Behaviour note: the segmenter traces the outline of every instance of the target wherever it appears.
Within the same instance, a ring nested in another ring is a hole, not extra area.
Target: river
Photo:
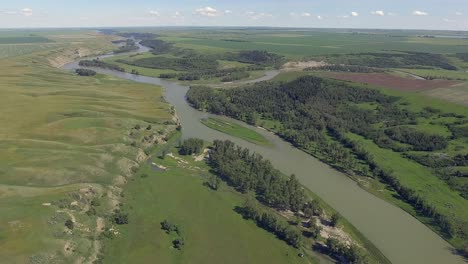
[[[217,139],[228,139],[243,147],[247,147],[269,159],[274,166],[285,174],[295,174],[302,184],[318,195],[349,221],[389,258],[392,263],[413,264],[441,264],[464,263],[462,258],[452,253],[453,249],[448,243],[419,221],[401,209],[371,194],[359,187],[357,183],[344,174],[287,143],[277,136],[269,132],[229,118],[229,120],[250,128],[265,136],[273,145],[268,147],[256,145],[209,128],[204,125],[199,121],[212,115],[194,109],[186,102],[185,97],[189,87],[175,82],[153,77],[139,76],[121,72],[102,69],[94,69],[95,71],[138,82],[162,86],[165,90],[165,99],[174,106],[181,121],[183,138],[197,137],[209,141]],[[278,71],[269,71],[263,78],[248,82],[263,81],[272,78],[277,75]],[[67,70],[78,68],[78,62],[72,62],[61,67]]]

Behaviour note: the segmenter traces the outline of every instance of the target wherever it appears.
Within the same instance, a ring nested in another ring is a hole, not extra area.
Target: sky
[[[148,26],[260,26],[283,27],[338,28],[371,28],[394,29],[427,29],[468,30],[468,0],[217,0],[165,0],[76,0],[72,1],[56,0],[18,0],[12,1],[0,0],[0,28],[82,27],[125,27]]]

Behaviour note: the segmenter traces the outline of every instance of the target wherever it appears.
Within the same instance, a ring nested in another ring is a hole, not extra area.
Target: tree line
[[[243,206],[236,209],[246,219],[251,219],[260,227],[274,234],[280,239],[292,246],[299,248],[303,243],[303,236],[310,236],[317,240],[321,229],[314,220],[313,216],[322,216],[324,210],[318,201],[307,196],[302,186],[294,175],[287,177],[273,167],[270,162],[257,153],[251,153],[248,149],[237,146],[231,141],[225,141],[215,140],[209,156],[208,163],[215,174],[237,190],[244,193],[253,192],[256,197],[248,196]],[[301,219],[292,224],[287,222],[281,217],[262,208],[255,199],[265,206],[279,210],[290,210],[297,213],[301,212],[303,216],[310,220],[306,224],[307,231],[301,232],[295,225],[303,224]],[[340,252],[330,249],[329,253],[340,257],[351,263],[364,263],[359,261],[365,259],[365,253],[357,247],[350,247],[340,244]],[[330,221],[332,226],[336,226],[341,217],[335,212]]]
[[[96,72],[92,70],[88,69],[78,68],[80,69],[76,69],[75,71],[78,75],[83,76],[92,76],[96,75]]]
[[[96,67],[105,69],[114,70],[122,72],[125,72],[125,69],[119,66],[112,64],[104,62],[98,59],[94,59],[92,60],[83,60],[79,62],[79,66],[86,67]]]
[[[456,66],[452,65],[448,59],[444,55],[432,53],[418,52],[396,52],[392,53],[365,53],[340,55],[340,54],[327,56],[325,59],[330,63],[335,64],[357,65],[378,68],[439,68],[449,70],[457,70]]]
[[[451,235],[465,237],[468,232],[468,224],[466,220],[447,217],[417,194],[401,184],[393,174],[378,167],[371,154],[358,144],[348,139],[346,134],[350,132],[374,141],[378,146],[405,153],[410,150],[427,151],[444,150],[449,142],[447,138],[410,127],[416,125],[418,118],[425,118],[438,114],[427,110],[416,113],[401,107],[397,102],[399,98],[385,95],[374,89],[353,86],[343,82],[328,80],[310,76],[306,76],[287,83],[275,82],[265,82],[234,89],[218,90],[207,87],[194,86],[187,92],[187,99],[195,108],[203,109],[216,114],[226,115],[254,125],[262,124],[263,120],[272,120],[276,125],[272,128],[276,133],[296,146],[322,159],[343,171],[381,178],[397,191],[404,200],[411,204],[424,215],[432,218],[444,230]],[[359,104],[374,104],[373,109],[363,108]],[[458,161],[464,158],[458,156]]]

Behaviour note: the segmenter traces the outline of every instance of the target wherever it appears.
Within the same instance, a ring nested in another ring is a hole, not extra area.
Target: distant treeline
[[[464,61],[464,62],[468,62],[468,53],[457,53],[456,56],[458,58]]]
[[[121,36],[125,38],[133,38],[139,40],[153,39],[157,37],[158,37],[158,35],[153,33],[146,33],[130,32],[126,32],[124,33],[120,33],[117,35]]]
[[[287,83],[266,82],[241,88],[220,90],[204,87],[194,86],[187,92],[187,99],[194,107],[218,114],[226,115],[246,122],[253,125],[261,124],[262,120],[271,120],[276,124],[273,130],[286,140],[297,146],[323,159],[334,166],[346,172],[379,177],[389,184],[406,201],[411,204],[423,215],[432,218],[448,235],[464,237],[468,236],[468,221],[442,214],[439,209],[412,190],[402,185],[393,172],[381,169],[372,156],[363,146],[347,137],[347,133],[353,133],[375,142],[379,147],[401,152],[443,150],[450,139],[411,127],[417,124],[419,118],[427,118],[440,114],[428,109],[417,113],[406,110],[396,103],[399,98],[385,95],[374,89],[353,86],[341,82],[306,76]],[[466,185],[454,186],[464,197],[468,197],[464,192],[468,189]],[[360,104],[375,104],[375,110],[357,106]],[[464,132],[460,125],[453,125],[458,129]]]
[[[92,76],[96,75],[96,72],[92,70],[88,69],[84,69],[80,68],[78,69],[75,70],[75,71],[78,75],[83,76]]]
[[[117,54],[120,53],[124,53],[134,51],[139,49],[139,48],[135,42],[135,41],[131,39],[126,39],[124,43],[126,44],[120,47],[116,50],[112,51]]]
[[[305,71],[327,71],[346,72],[367,73],[374,73],[383,72],[386,70],[379,68],[375,68],[363,66],[355,65],[324,65],[326,66],[314,67],[310,67],[305,69]]]
[[[86,67],[95,67],[113,70],[124,72],[125,72],[125,69],[116,65],[104,62],[98,59],[94,59],[92,60],[83,60],[79,62],[79,66]]]
[[[259,50],[248,50],[246,51],[242,51],[235,53],[228,53],[224,55],[222,59],[241,62],[244,63],[254,64],[263,66],[267,66],[280,67],[285,61],[284,57],[276,54],[265,51]]]
[[[140,42],[141,45],[151,48],[151,52],[154,54],[158,55],[159,54],[165,54],[171,51],[173,47],[173,44],[157,39],[147,39]]]
[[[358,54],[336,55],[327,56],[325,59],[332,64],[358,65],[363,66],[379,68],[439,68],[449,70],[457,70],[457,67],[451,64],[449,60],[444,56],[440,54],[417,52],[408,52],[402,53],[362,53]]]

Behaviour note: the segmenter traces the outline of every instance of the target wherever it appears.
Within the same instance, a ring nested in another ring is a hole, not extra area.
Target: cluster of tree
[[[96,74],[96,72],[92,70],[88,69],[78,68],[80,69],[76,69],[75,71],[78,75],[83,76],[95,76]]]
[[[204,143],[203,140],[195,138],[190,138],[182,142],[180,147],[179,152],[182,155],[190,155],[199,153],[202,151]]]
[[[296,212],[304,207],[306,199],[303,189],[294,175],[290,177],[286,177],[273,167],[268,160],[264,160],[262,156],[256,153],[251,154],[249,150],[235,146],[234,142],[216,140],[210,153],[209,159],[209,163],[217,175],[241,192],[245,193],[249,191],[254,191],[262,202],[271,207],[282,209],[289,209]]]
[[[448,141],[445,137],[438,135],[431,134],[409,127],[405,127],[401,126],[399,127],[392,127],[385,130],[385,133],[391,138],[400,142],[412,145],[414,149],[418,151],[432,151],[444,149],[448,146]]]
[[[79,62],[79,66],[84,67],[95,67],[102,68],[106,69],[119,71],[121,72],[125,72],[125,69],[119,66],[104,62],[98,59],[94,59],[92,60],[83,60]]]
[[[282,65],[285,61],[284,57],[276,54],[265,51],[259,50],[250,50],[246,51],[241,51],[237,53],[228,53],[224,55],[225,59],[230,60],[246,63],[259,65],[266,66],[273,66],[278,67]]]
[[[226,76],[221,79],[221,82],[230,82],[247,78],[251,75],[248,72],[244,71],[237,71],[239,72],[234,72]]]
[[[296,146],[314,154],[341,169],[364,175],[379,177],[390,185],[407,202],[415,207],[421,214],[431,218],[444,230],[452,235],[464,233],[468,234],[468,223],[441,214],[436,208],[413,191],[400,183],[395,176],[379,168],[372,156],[360,145],[348,139],[346,134],[351,132],[372,140],[381,147],[404,151],[413,149],[431,151],[445,148],[448,142],[446,138],[421,132],[407,126],[417,124],[417,118],[443,114],[430,108],[418,114],[405,109],[397,103],[398,98],[385,95],[373,89],[351,86],[342,82],[326,80],[315,77],[307,76],[287,83],[277,83],[267,82],[234,89],[218,90],[207,87],[191,87],[187,94],[187,99],[194,107],[218,114],[223,114],[253,124],[258,123],[258,118],[276,121],[279,125],[272,128],[275,132]],[[251,182],[242,178],[228,179],[236,184],[239,180],[244,185],[250,186]],[[375,109],[362,108],[356,105],[370,103],[376,105]],[[457,156],[458,164],[463,164],[465,156]],[[226,167],[235,171],[235,165]],[[246,175],[241,172],[236,172],[235,175]],[[237,167],[244,166],[241,162]]]
[[[161,73],[158,78],[171,79],[177,78],[178,80],[187,81],[215,78],[221,78],[221,81],[225,82],[237,80],[250,77],[248,71],[257,70],[262,70],[265,68],[254,66],[247,67],[234,68],[222,69],[210,70],[196,71],[192,71],[185,73]]]
[[[449,70],[457,70],[457,67],[451,64],[449,60],[444,56],[440,54],[417,52],[401,52],[397,53],[366,53],[342,55],[333,55],[326,58],[327,61],[333,64],[360,65],[363,66],[379,68],[421,68],[434,67]]]
[[[300,231],[296,228],[291,226],[281,219],[272,214],[268,212],[265,212],[258,207],[253,200],[247,199],[244,205],[240,210],[240,214],[241,213],[245,219],[251,219],[255,221],[258,226],[276,235],[280,239],[284,241],[295,248],[299,248],[301,244],[302,239],[302,235]]]
[[[165,231],[168,234],[175,232],[177,237],[172,241],[172,244],[175,249],[177,249],[181,250],[185,244],[185,242],[182,236],[181,235],[180,228],[176,225],[172,223],[167,220],[165,220],[160,223],[161,227],[161,229]]]
[[[65,222],[65,226],[70,230],[73,230],[74,228],[74,224],[73,220],[69,219],[68,218]]]
[[[468,53],[456,53],[456,57],[464,61],[464,62],[468,62]]]
[[[128,214],[121,211],[122,210],[116,209],[114,212],[113,219],[114,223],[119,225],[128,224]]]
[[[172,50],[173,46],[173,44],[159,39],[145,39],[140,42],[141,45],[144,46],[151,48],[151,52],[154,54],[164,54],[168,53]]]
[[[189,56],[173,58],[165,57],[153,57],[143,58],[131,61],[125,60],[119,60],[119,62],[131,65],[148,68],[159,69],[170,69],[178,71],[202,71],[211,70],[213,71],[217,69],[219,64],[215,57],[211,56],[203,55],[198,55],[196,56]]]
[[[169,234],[169,233],[174,232],[178,233],[179,232],[179,228],[174,224],[168,221],[169,220],[165,220],[160,223],[161,227],[165,232]]]
[[[353,65],[349,65],[335,64],[333,65],[326,65],[318,67],[313,67],[307,68],[304,70],[309,71],[325,71],[344,72],[348,72],[365,73],[369,73],[384,72],[384,70],[380,68],[374,68],[365,66]]]
[[[330,254],[335,256],[344,260],[345,263],[354,263],[359,264],[368,262],[366,257],[364,253],[359,247],[353,244],[349,246],[341,242],[337,238],[329,237],[326,242],[327,248]]]
[[[119,47],[117,50],[114,50],[115,55],[116,54],[120,53],[124,53],[134,51],[139,49],[139,48],[133,39],[127,39],[124,45]]]

